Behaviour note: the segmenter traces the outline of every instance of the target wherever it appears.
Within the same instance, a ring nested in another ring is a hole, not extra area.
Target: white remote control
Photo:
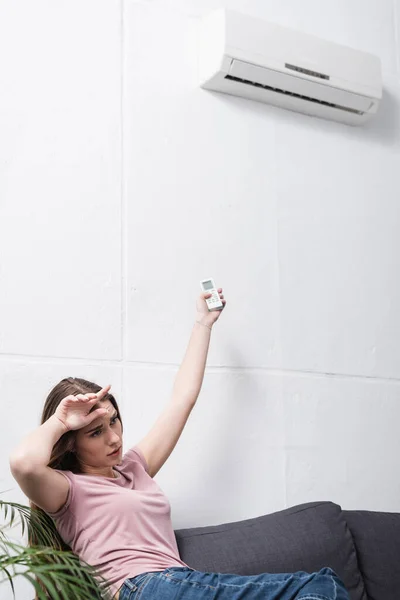
[[[213,295],[209,298],[205,298],[209,311],[224,309],[223,308],[223,304],[220,298],[216,287],[213,279],[209,278],[201,281],[200,285],[203,292],[207,292]]]

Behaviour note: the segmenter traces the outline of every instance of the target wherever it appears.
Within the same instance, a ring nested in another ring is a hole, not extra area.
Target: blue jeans
[[[187,567],[170,567],[160,571],[143,573],[134,577],[126,579],[120,591],[119,600],[349,600],[349,595],[343,583],[332,569],[326,567],[317,572],[311,573],[300,571],[292,573],[244,575],[213,573],[197,571]]]

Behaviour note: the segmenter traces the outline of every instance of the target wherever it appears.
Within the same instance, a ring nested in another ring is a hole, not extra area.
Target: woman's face
[[[88,426],[77,430],[75,441],[75,451],[83,472],[89,472],[87,473],[109,472],[113,466],[119,464],[122,459],[122,427],[115,408],[109,400],[105,400],[100,403],[101,408],[106,408],[108,412],[92,421]],[[114,453],[115,449],[119,451]]]

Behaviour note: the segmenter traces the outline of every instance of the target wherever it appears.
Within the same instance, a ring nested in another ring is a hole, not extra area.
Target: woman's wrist
[[[212,325],[214,324],[207,322],[206,316],[205,318],[204,315],[198,315],[195,321],[197,323],[201,326],[204,326],[211,330],[212,330]]]
[[[68,426],[64,423],[64,421],[59,418],[56,414],[54,414],[49,418],[49,422],[52,422],[57,431],[61,434],[60,437],[69,430]]]

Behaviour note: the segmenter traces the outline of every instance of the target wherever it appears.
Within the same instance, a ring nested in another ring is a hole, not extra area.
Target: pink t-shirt
[[[148,465],[140,449],[136,446],[126,452],[120,465],[114,467],[119,473],[118,478],[80,474],[59,470],[70,482],[68,497],[63,507],[55,513],[47,513],[54,519],[56,527],[62,538],[82,560],[95,567],[110,585],[110,590],[113,596],[126,579],[148,571],[161,571],[170,566],[189,566],[180,559],[179,553],[171,520],[171,508],[168,500],[159,486],[148,473]]]

